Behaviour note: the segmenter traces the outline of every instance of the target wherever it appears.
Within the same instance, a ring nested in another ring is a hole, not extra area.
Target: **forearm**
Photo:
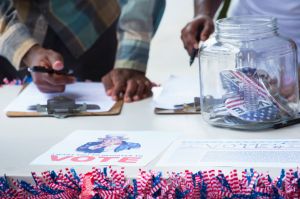
[[[212,18],[214,17],[216,13],[222,2],[222,0],[194,0],[194,15],[195,17],[199,15],[206,15],[211,17]]]
[[[153,37],[161,19],[164,9],[164,0],[131,0],[122,5],[122,11],[119,22],[118,27],[118,35],[119,43],[115,68],[125,68],[132,69],[140,71],[145,72],[149,55],[150,43]]]
[[[13,6],[13,1],[9,0],[1,0],[0,5],[0,42],[1,46],[0,51],[0,55],[6,58],[17,68],[20,66],[23,57],[31,47],[37,44],[37,43],[31,36],[28,30],[24,24],[19,21],[16,11]]]

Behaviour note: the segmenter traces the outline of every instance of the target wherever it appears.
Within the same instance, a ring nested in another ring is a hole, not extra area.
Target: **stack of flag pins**
[[[181,173],[169,173],[165,179],[160,172],[140,170],[137,179],[131,180],[125,176],[124,167],[119,171],[105,168],[102,170],[93,168],[91,172],[77,175],[74,169],[61,170],[57,173],[48,171],[44,172],[39,176],[35,173],[31,173],[35,183],[31,184],[24,181],[19,181],[12,179],[9,180],[5,177],[0,178],[0,199],[22,198],[35,199],[56,199],[60,198],[67,199],[75,198],[86,199],[93,199],[112,198],[117,199],[126,198],[133,199],[137,198],[142,199],[154,198],[161,199],[167,198],[186,199],[202,198],[213,199],[234,199],[238,198],[247,199],[267,199],[300,198],[300,180],[298,171],[289,170],[286,172],[282,170],[281,175],[273,180],[268,174],[258,173],[252,169],[243,171],[240,179],[237,170],[233,170],[226,177],[221,170],[216,171],[212,170],[193,173],[187,170]]]
[[[283,105],[283,101],[279,101],[279,99],[275,99],[272,95],[276,95],[279,93],[270,93],[264,82],[262,80],[270,81],[270,78],[266,72],[261,70],[257,70],[253,68],[246,67],[234,70],[227,70],[221,71],[220,76],[223,87],[226,91],[226,93],[223,97],[223,102],[215,106],[212,112],[212,118],[224,117],[224,122],[228,124],[246,126],[257,122],[261,123],[276,122],[280,119],[280,116],[283,112],[288,115],[292,114],[293,111],[287,105]]]

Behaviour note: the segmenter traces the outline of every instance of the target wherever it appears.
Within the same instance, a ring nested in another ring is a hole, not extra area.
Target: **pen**
[[[277,124],[274,124],[273,127],[274,129],[278,129],[293,125],[300,123],[300,118],[295,118],[297,119],[294,119],[286,121],[281,122]]]
[[[196,56],[197,56],[199,49],[197,49],[193,48],[192,51],[192,53],[190,57],[190,67],[192,65],[194,61]]]
[[[199,41],[199,47],[198,48],[194,48],[192,49],[192,53],[190,57],[190,67],[192,65],[196,57],[202,49],[203,45],[203,41]]]
[[[68,72],[64,71],[58,71],[51,68],[47,68],[42,66],[31,66],[33,67],[28,67],[28,71],[31,72],[36,72],[43,73],[54,74],[63,75],[72,76],[74,75],[72,70],[66,71]]]

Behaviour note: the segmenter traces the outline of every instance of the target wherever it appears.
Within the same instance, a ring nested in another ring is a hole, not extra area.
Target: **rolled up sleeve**
[[[26,26],[18,20],[17,10],[13,6],[13,2],[10,0],[1,0],[0,7],[0,55],[4,57],[10,61],[14,67],[18,69],[24,56],[30,48],[38,43],[31,35],[29,31]]]
[[[132,69],[144,72],[146,71],[150,48],[150,43],[160,22],[165,6],[165,0],[135,0],[125,1],[120,1],[122,8],[122,10],[118,26],[118,42],[119,40],[118,48],[115,65],[115,68],[121,68]]]

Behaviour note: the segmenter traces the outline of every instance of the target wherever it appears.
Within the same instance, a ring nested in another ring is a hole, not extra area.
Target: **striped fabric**
[[[107,28],[120,17],[118,31],[119,45],[117,55],[116,68],[125,68],[134,69],[145,72],[148,58],[150,42],[160,22],[165,6],[165,0],[119,0],[122,7],[122,12],[120,16],[120,7],[117,0],[13,0],[0,0],[0,55],[6,57],[17,69],[21,64],[22,58],[31,47],[36,44],[42,44],[49,26],[54,30],[70,51],[74,57],[78,57],[88,50]]]
[[[137,70],[144,72],[146,69],[149,54],[150,42],[156,31],[160,23],[166,4],[165,0],[119,0],[122,7],[122,12],[121,14],[118,32],[119,43],[117,55],[117,59],[115,64],[115,68],[129,68]]]

